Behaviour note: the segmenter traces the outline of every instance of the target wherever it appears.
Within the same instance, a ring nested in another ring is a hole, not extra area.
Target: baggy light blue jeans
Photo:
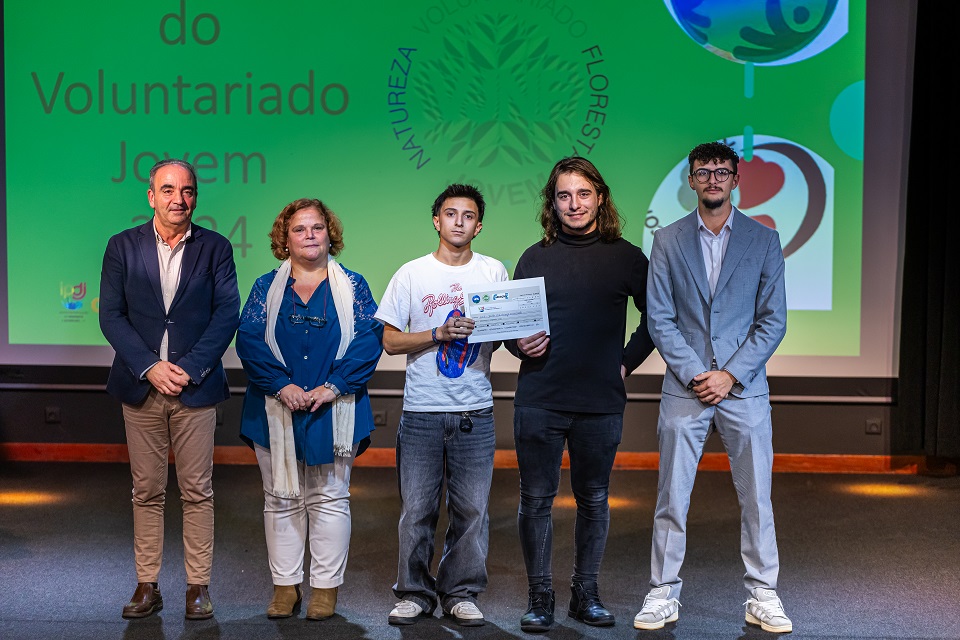
[[[397,470],[402,505],[398,529],[399,537],[398,579],[393,588],[396,597],[416,602],[430,614],[436,609],[438,599],[445,612],[461,601],[474,601],[487,585],[486,564],[489,526],[488,507],[495,448],[493,411],[490,407],[466,412],[403,412],[397,437]],[[430,572],[434,551],[434,538],[441,506],[441,489],[445,482],[448,522],[443,551],[435,579]]]

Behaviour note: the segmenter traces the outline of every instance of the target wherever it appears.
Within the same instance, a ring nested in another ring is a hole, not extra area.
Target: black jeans
[[[559,488],[561,462],[565,443],[569,452],[572,490],[577,504],[575,535],[575,556],[573,582],[597,582],[609,528],[609,506],[608,501],[609,479],[622,432],[622,414],[593,414],[565,412],[517,406],[514,415],[514,434],[520,474],[520,503],[518,517],[519,534],[530,587],[534,589],[552,588],[552,505]]]

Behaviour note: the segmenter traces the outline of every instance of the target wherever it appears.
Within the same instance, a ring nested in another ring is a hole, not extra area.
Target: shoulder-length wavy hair
[[[321,215],[326,225],[330,243],[329,255],[337,256],[344,248],[342,223],[335,213],[330,209],[319,199],[300,198],[286,205],[277,216],[268,235],[270,239],[272,253],[279,260],[285,260],[289,255],[286,250],[289,227],[289,221],[293,215],[302,210],[312,208],[316,209]]]
[[[602,241],[610,242],[621,237],[622,233],[623,220],[614,203],[610,189],[595,166],[587,159],[577,156],[562,158],[553,168],[547,182],[541,193],[541,208],[539,219],[543,229],[542,245],[549,246],[557,240],[560,224],[555,208],[556,185],[561,174],[577,174],[590,182],[596,191],[599,201],[597,219],[597,226]]]

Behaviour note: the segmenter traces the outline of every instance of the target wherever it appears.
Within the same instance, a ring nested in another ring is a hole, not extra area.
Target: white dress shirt
[[[161,289],[165,308],[168,312],[180,282],[184,245],[186,241],[191,235],[192,230],[188,228],[185,234],[174,247],[170,247],[162,238],[154,226],[155,230],[160,271]],[[168,343],[168,329],[165,329],[160,348],[160,360],[169,360]]]
[[[703,258],[712,297],[715,292],[721,269],[724,256],[727,248],[732,227],[733,214],[732,209],[730,214],[718,234],[715,234],[706,227],[701,217],[698,229]]]

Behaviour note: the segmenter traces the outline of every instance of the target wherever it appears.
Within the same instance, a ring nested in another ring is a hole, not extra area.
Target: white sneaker
[[[454,605],[448,613],[456,622],[462,626],[482,626],[485,622],[483,615],[479,609],[473,602],[467,601],[461,601]]]
[[[398,625],[405,625],[414,624],[423,613],[424,609],[418,603],[408,600],[400,600],[391,611],[388,617],[389,624]]]
[[[655,630],[663,628],[666,623],[678,621],[680,603],[675,599],[666,599],[670,591],[669,585],[652,589],[645,597],[642,609],[634,618],[634,628],[644,630]]]
[[[745,620],[748,624],[759,625],[762,630],[775,633],[785,633],[793,631],[792,623],[785,613],[781,601],[773,589],[755,588],[752,593],[754,597],[749,599],[744,603],[746,607]]]

